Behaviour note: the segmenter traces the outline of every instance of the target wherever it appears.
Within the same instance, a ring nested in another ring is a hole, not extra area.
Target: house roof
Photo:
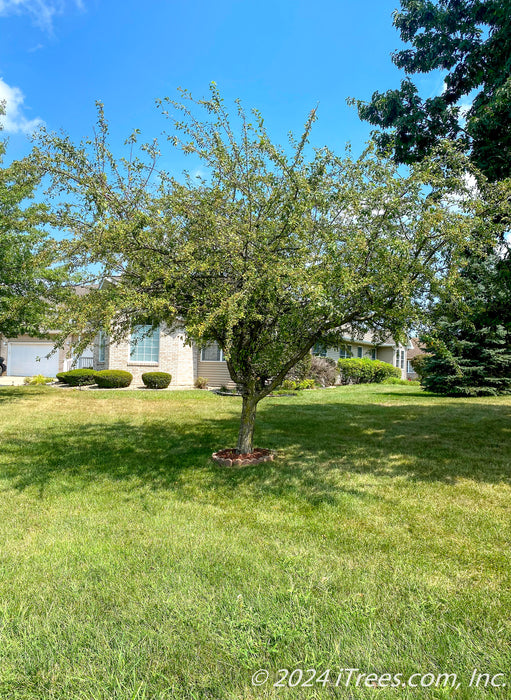
[[[82,297],[86,295],[91,289],[95,289],[99,286],[96,284],[91,284],[87,285],[76,285],[72,288],[77,296]]]
[[[418,338],[410,338],[411,343],[413,347],[407,351],[407,359],[412,359],[419,355],[424,354],[425,350],[424,346],[421,345]]]
[[[357,337],[350,336],[342,334],[342,341],[348,344],[363,343],[373,345],[380,347],[398,347],[399,344],[391,337],[384,338],[383,342],[375,342],[374,333],[369,331]],[[409,341],[406,345],[401,347],[411,348],[410,338]]]

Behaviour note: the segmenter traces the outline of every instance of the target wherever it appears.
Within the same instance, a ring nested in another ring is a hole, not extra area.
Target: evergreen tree
[[[424,361],[424,369],[421,382],[426,389],[440,393],[461,396],[497,395],[511,392],[511,256],[508,249],[504,255],[493,254],[484,259],[471,256],[463,274],[464,294],[461,300],[444,300],[439,302],[434,312],[435,331],[423,337],[428,354]]]

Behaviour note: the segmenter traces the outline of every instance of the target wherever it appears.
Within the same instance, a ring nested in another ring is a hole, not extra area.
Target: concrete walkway
[[[0,386],[18,386],[23,385],[24,381],[24,377],[12,376],[6,375],[0,376]]]

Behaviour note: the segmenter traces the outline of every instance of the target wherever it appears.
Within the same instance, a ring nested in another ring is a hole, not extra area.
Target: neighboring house
[[[5,337],[0,332],[0,356],[5,357],[7,368],[7,376],[20,377],[26,377],[40,374],[49,377],[54,377],[58,372],[67,371],[73,367],[80,368],[92,367],[93,355],[93,347],[89,348],[78,357],[73,351],[73,343],[77,340],[70,335],[63,348],[53,351],[56,343],[51,339],[59,335],[59,331],[42,331],[43,338],[24,335],[12,338]],[[74,292],[79,296],[83,296],[88,293],[90,287],[79,285],[74,287]]]
[[[405,346],[390,339],[382,343],[375,344],[371,333],[367,333],[359,338],[354,338],[347,336],[343,336],[344,345],[336,348],[326,347],[319,343],[315,345],[312,352],[315,356],[328,357],[336,361],[341,358],[353,357],[356,358],[367,358],[386,362],[400,369],[402,378],[407,379],[407,372],[406,358],[409,347],[411,350],[411,343]]]
[[[54,348],[53,336],[58,336],[58,331],[48,333],[46,338],[38,338],[26,335],[10,338],[0,335],[0,356],[5,358],[8,376],[19,377],[33,376],[39,374],[49,377],[54,377],[58,372],[65,371],[74,367],[84,368],[93,366],[93,350],[91,346],[78,357],[73,353],[72,338],[67,341],[64,347],[53,352]]]
[[[418,380],[419,378],[417,374],[412,367],[411,360],[419,355],[424,354],[425,350],[419,343],[419,338],[410,338],[410,342],[411,348],[407,352],[407,370],[406,377],[411,380]]]
[[[113,343],[104,332],[99,333],[91,347],[86,349],[78,358],[73,352],[72,338],[60,349],[47,357],[53,350],[54,344],[50,338],[58,332],[50,333],[47,339],[22,336],[15,338],[0,337],[0,353],[6,360],[8,376],[32,376],[38,374],[51,377],[62,371],[66,371],[74,367],[92,367],[97,370],[106,369],[120,369],[128,371],[134,376],[134,386],[142,385],[142,373],[153,371],[163,371],[172,374],[171,386],[178,388],[188,388],[193,387],[197,377],[205,377],[210,387],[233,386],[222,351],[216,344],[210,345],[200,351],[195,345],[187,345],[184,328],[170,330],[163,325],[152,332],[150,326],[137,326],[126,341]],[[399,368],[406,379],[406,355],[412,351],[412,345],[408,348],[390,341],[375,346],[369,333],[359,339],[343,338],[346,344],[338,348],[326,348],[318,344],[313,348],[313,354],[331,358],[336,361],[341,357],[363,357],[385,361]]]
[[[41,374],[50,377],[72,368],[117,369],[129,371],[134,377],[133,385],[142,386],[142,373],[153,371],[169,372],[172,376],[171,387],[193,387],[198,377],[206,378],[210,387],[233,386],[222,351],[215,343],[201,350],[194,345],[187,344],[184,328],[170,329],[163,325],[154,330],[146,326],[135,326],[130,336],[124,341],[112,342],[104,332],[98,333],[92,346],[88,348],[78,358],[73,352],[74,338],[70,337],[63,347],[50,355],[54,346],[50,337],[58,335],[57,331],[49,333],[47,339],[22,336],[15,338],[0,338],[0,353],[6,360],[8,376],[30,376]],[[327,348],[317,345],[313,350],[313,354],[330,357],[336,361],[341,357],[367,357],[384,361],[400,368],[402,376],[406,377],[406,356],[407,348],[390,340],[377,345],[373,341],[372,335],[368,333],[357,340],[349,337],[343,338],[346,345],[339,348]],[[87,287],[76,287],[76,293],[80,295],[87,294]]]

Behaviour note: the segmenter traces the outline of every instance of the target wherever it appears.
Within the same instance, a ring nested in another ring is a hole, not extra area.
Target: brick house
[[[137,326],[126,340],[113,343],[103,331],[97,335],[93,344],[78,357],[73,351],[73,338],[69,338],[63,347],[47,357],[53,351],[54,345],[50,337],[58,332],[50,332],[44,339],[26,336],[11,338],[0,337],[0,355],[6,359],[8,376],[30,376],[41,374],[50,377],[74,367],[92,367],[97,370],[106,369],[119,369],[129,371],[134,377],[133,386],[143,386],[141,377],[144,372],[157,371],[169,372],[172,376],[171,386],[175,388],[188,388],[193,387],[197,377],[205,377],[210,387],[233,386],[222,351],[217,345],[211,345],[201,350],[194,345],[188,345],[184,328],[169,329],[163,325],[152,332],[150,326]],[[329,357],[336,361],[341,357],[353,356],[382,360],[400,368],[403,379],[407,377],[406,356],[413,349],[390,341],[379,344],[372,342],[371,335],[367,334],[357,340],[349,337],[342,338],[347,344],[337,348],[326,348],[318,344],[312,351],[315,355]]]
[[[192,387],[198,377],[205,377],[210,387],[233,386],[222,351],[216,344],[210,345],[200,351],[195,345],[186,344],[186,334],[184,328],[170,329],[162,325],[152,332],[150,326],[136,326],[129,338],[124,341],[114,343],[102,332],[95,339],[93,353],[93,368],[97,370],[106,369],[118,369],[128,371],[134,376],[133,385],[142,385],[141,377],[144,372],[163,371],[172,374],[171,387],[180,388]],[[357,339],[344,338],[346,345],[338,348],[325,348],[318,344],[313,350],[314,355],[329,357],[335,360],[349,356],[376,359],[392,364],[400,369],[402,377],[406,379],[406,355],[408,348],[391,341],[376,345],[369,334]]]

